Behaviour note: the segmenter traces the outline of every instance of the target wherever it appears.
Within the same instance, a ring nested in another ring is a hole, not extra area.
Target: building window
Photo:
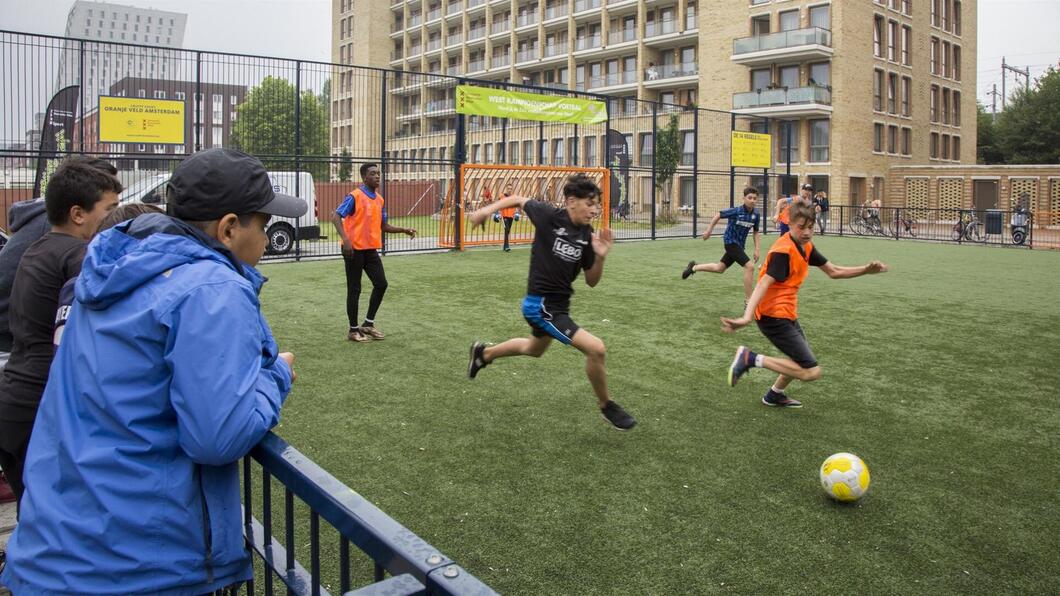
[[[809,121],[811,136],[810,155],[809,162],[825,162],[829,161],[830,129],[830,120],[823,119]]]
[[[529,140],[523,141],[522,154],[522,161],[523,165],[532,165],[534,160],[533,149],[533,142]]]
[[[154,98],[159,99],[166,99],[166,92],[163,90],[155,90],[154,93]]]
[[[874,138],[873,151],[881,153],[883,152],[884,135],[884,125],[880,123],[874,123]]]
[[[883,88],[884,74],[882,70],[877,69],[874,73],[873,94],[873,109],[876,111],[883,111],[883,99],[882,101]]]
[[[952,48],[952,78],[957,81],[961,81],[961,50],[960,46],[954,45]]]
[[[961,34],[961,2],[958,0],[953,1],[953,34],[960,36]]]
[[[888,113],[895,114],[897,113],[898,74],[893,73],[888,73],[887,92],[887,99]]]
[[[583,142],[582,164],[589,167],[593,167],[597,166],[596,143],[596,137],[586,137]]]
[[[180,91],[176,91],[178,92],[175,92],[175,98],[178,100],[185,100],[186,96],[185,92]]]
[[[930,157],[933,159],[938,159],[939,155],[939,133],[935,132],[932,132],[930,138]]]
[[[930,95],[930,121],[934,123],[939,121],[938,113],[939,95],[939,87],[936,85],[932,85]]]
[[[950,124],[951,110],[951,96],[950,89],[946,88],[942,88],[942,104],[941,108],[942,124]]]
[[[779,163],[795,163],[799,162],[799,121],[780,121],[778,128],[779,146],[778,157]]]
[[[898,62],[898,45],[899,27],[897,21],[889,21],[888,25],[888,60],[894,62]]]
[[[952,93],[952,116],[951,121],[954,126],[961,126],[961,108],[960,101],[961,95],[959,91],[954,90]]]
[[[939,58],[940,42],[938,38],[932,37],[930,44],[930,72],[935,75],[939,74]]]
[[[681,209],[688,210],[692,209],[694,203],[695,187],[695,179],[691,177],[680,177],[680,192],[679,199]]]
[[[960,160],[960,137],[954,136],[952,139],[953,146],[952,149],[952,159],[958,161]]]
[[[894,125],[888,126],[887,147],[887,153],[892,154],[896,154],[898,151],[898,127]]]
[[[912,40],[911,27],[907,26],[902,26],[902,52],[901,61],[903,65],[911,65],[912,49],[911,51]]]
[[[907,156],[911,155],[911,128],[902,128],[901,133],[901,155]]]
[[[779,19],[780,31],[788,31],[800,29],[799,16],[799,9],[787,11],[779,13]]]
[[[831,26],[830,21],[830,5],[824,5],[809,7],[809,16],[810,26],[830,30]]]
[[[941,158],[945,160],[950,159],[950,136],[945,134],[941,136],[940,146],[941,152]]]
[[[639,138],[639,146],[640,166],[651,166],[653,161],[654,145],[652,135],[651,133],[642,133]]]
[[[911,116],[911,77],[902,77],[901,114],[907,117]]]
[[[874,56],[882,58],[883,56],[884,19],[884,18],[878,15],[874,17],[873,40]]]
[[[563,138],[558,139],[553,139],[552,150],[553,164],[558,166],[565,165],[565,151],[564,147],[565,143]]]
[[[686,166],[690,166],[694,165],[695,151],[695,135],[694,131],[684,131],[682,134],[682,146],[681,165]]]
[[[951,46],[949,42],[942,42],[942,50],[940,54],[941,63],[940,68],[940,74],[945,77],[950,78],[952,73],[950,69],[951,63],[950,59],[951,53]]]

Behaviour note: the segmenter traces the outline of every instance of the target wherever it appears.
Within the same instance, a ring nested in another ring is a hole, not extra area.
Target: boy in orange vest
[[[812,206],[797,201],[790,208],[790,232],[780,237],[768,252],[756,286],[742,316],[736,319],[721,317],[722,330],[731,333],[749,324],[753,317],[761,331],[787,358],[771,357],[756,353],[744,346],[739,347],[729,370],[729,382],[732,386],[753,367],[763,367],[779,374],[777,380],[761,401],[768,406],[799,408],[802,404],[786,395],[784,391],[793,378],[808,383],[821,377],[821,369],[798,322],[797,313],[798,291],[812,265],[818,267],[832,279],[844,279],[887,271],[887,266],[878,260],[859,267],[845,267],[834,265],[816,250],[811,242],[814,231],[815,213]]]
[[[387,223],[384,198],[378,192],[380,173],[378,165],[373,163],[365,163],[360,168],[363,184],[345,197],[343,202],[332,216],[332,221],[341,239],[347,285],[347,311],[349,323],[348,340],[358,342],[384,339],[384,334],[375,327],[374,319],[388,286],[381,258],[377,252],[382,246],[382,233],[403,233],[414,239],[416,235],[416,229],[396,227]],[[367,274],[373,286],[365,321],[358,327],[358,306],[361,289],[362,271]]]
[[[514,206],[501,209],[500,213],[503,223],[504,228],[503,247],[503,251],[510,252],[510,247],[509,243],[510,235],[510,231],[517,213],[517,208]],[[506,184],[503,193],[503,198],[511,197],[513,193],[511,184]]]

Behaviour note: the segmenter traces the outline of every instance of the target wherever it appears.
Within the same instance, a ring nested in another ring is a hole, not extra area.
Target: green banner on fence
[[[606,105],[602,101],[510,91],[464,85],[458,85],[456,91],[456,111],[462,114],[578,124],[598,124],[607,121]]]

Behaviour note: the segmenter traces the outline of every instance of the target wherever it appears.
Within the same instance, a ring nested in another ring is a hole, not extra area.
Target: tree
[[[245,101],[237,107],[237,118],[232,133],[232,144],[235,148],[260,158],[269,170],[291,170],[296,152],[295,123],[296,89],[285,79],[269,76],[247,94]],[[329,143],[329,118],[327,107],[321,103],[317,95],[307,90],[300,95],[300,155],[308,157],[326,157],[330,156]],[[328,180],[330,165],[327,161],[303,161],[302,169],[309,172],[318,180]]]
[[[667,126],[657,132],[654,160],[655,166],[655,185],[663,194],[665,207],[664,212],[670,212],[672,183],[681,158],[681,147],[678,115],[671,112]]]
[[[997,132],[993,115],[985,110],[982,104],[977,103],[977,164],[1005,164],[1005,157],[998,145]]]
[[[1005,110],[998,118],[997,143],[1009,163],[1030,164],[1051,164],[1060,163],[1060,70],[1051,67],[1035,81],[1031,89],[1017,89]]]
[[[350,180],[352,172],[352,159],[348,148],[344,147],[343,148],[340,155],[338,174],[339,181],[345,182]]]

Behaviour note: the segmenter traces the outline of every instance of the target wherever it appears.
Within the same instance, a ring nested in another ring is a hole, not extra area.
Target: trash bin
[[[997,209],[987,209],[985,215],[985,219],[986,235],[995,234],[1000,235],[1002,232],[1003,223],[1002,225],[1002,211]]]

